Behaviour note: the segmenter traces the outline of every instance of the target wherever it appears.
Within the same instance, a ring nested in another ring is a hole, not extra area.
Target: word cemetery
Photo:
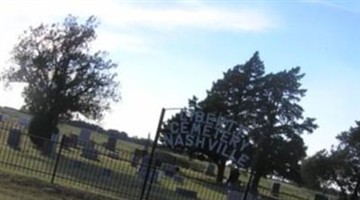
[[[163,142],[170,147],[174,149],[183,148],[188,149],[192,149],[203,152],[207,151],[231,161],[238,166],[242,168],[247,167],[249,164],[253,148],[246,135],[246,128],[232,120],[228,120],[225,118],[212,113],[206,113],[202,111],[195,111],[192,115],[183,111],[179,113],[179,117],[169,123],[163,134]]]

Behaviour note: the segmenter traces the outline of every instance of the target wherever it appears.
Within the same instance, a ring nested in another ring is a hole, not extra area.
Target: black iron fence
[[[229,189],[226,185],[220,185],[215,183],[215,177],[206,174],[200,171],[196,171],[190,168],[185,168],[168,164],[163,159],[162,163],[158,162],[154,162],[152,166],[148,166],[148,158],[145,154],[134,151],[127,151],[102,144],[95,143],[94,141],[82,141],[76,135],[68,136],[64,135],[50,139],[38,138],[44,142],[43,148],[36,148],[30,140],[27,129],[15,123],[0,121],[0,170],[38,178],[54,183],[78,189],[90,191],[118,199],[140,199],[141,190],[144,183],[144,178],[148,167],[150,167],[150,178],[147,184],[145,199],[165,200],[169,199],[180,200],[184,199],[224,200],[228,199]],[[281,193],[274,199],[304,200],[306,199],[289,194]],[[264,196],[272,197],[271,189],[259,187],[259,192]]]

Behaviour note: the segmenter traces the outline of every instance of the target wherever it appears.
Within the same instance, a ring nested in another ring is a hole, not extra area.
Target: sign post
[[[160,134],[162,124],[165,113],[165,108],[162,108],[160,117],[156,133],[155,137],[151,151],[150,155],[149,162],[146,173],[144,180],[143,186],[140,199],[141,200],[143,199],[145,192],[147,181],[149,177],[149,174],[151,170],[151,166],[153,161],[154,153],[157,146],[157,144]],[[150,187],[149,190],[151,189]]]

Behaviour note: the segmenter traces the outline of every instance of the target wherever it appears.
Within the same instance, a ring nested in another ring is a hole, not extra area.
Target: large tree
[[[36,116],[39,121],[45,122],[48,126],[38,129],[35,133],[44,137],[50,138],[51,132],[55,130],[60,118],[68,119],[73,117],[75,113],[79,113],[90,119],[99,119],[103,117],[104,111],[109,109],[111,101],[118,101],[120,97],[114,69],[117,65],[111,60],[106,58],[106,52],[102,51],[94,51],[90,50],[91,44],[96,38],[95,30],[98,25],[96,18],[92,16],[87,19],[84,23],[79,23],[76,17],[70,15],[66,17],[63,23],[43,24],[35,28],[31,27],[20,36],[18,42],[12,51],[12,57],[13,65],[10,66],[1,77],[8,83],[19,82],[26,84],[23,92],[23,96],[25,101],[25,109]],[[36,142],[37,146],[41,146],[41,142]]]
[[[238,65],[224,73],[224,77],[214,83],[206,98],[198,104],[207,111],[220,113],[242,124],[250,129],[250,136],[254,141],[257,147],[256,155],[254,155],[253,169],[256,173],[252,185],[253,190],[256,190],[260,178],[269,174],[273,174],[297,181],[300,179],[300,171],[299,160],[305,157],[305,147],[301,137],[299,135],[305,131],[311,132],[316,126],[313,119],[302,117],[303,110],[298,103],[305,94],[306,90],[301,88],[300,80],[304,75],[300,73],[299,67],[273,74],[265,74],[265,67],[259,56],[257,51],[251,59],[243,65]],[[222,161],[219,166],[221,172],[225,163]],[[220,181],[222,175],[220,172],[218,181]]]
[[[360,121],[355,121],[356,127],[351,127],[348,131],[344,131],[337,136],[337,138],[340,142],[338,149],[333,153],[339,152],[343,152],[345,161],[345,165],[342,170],[343,174],[342,180],[346,182],[346,189],[349,194],[350,192],[350,200],[357,200],[360,196]]]
[[[301,173],[302,179],[307,186],[312,189],[318,190],[327,185],[326,179],[330,176],[330,173],[333,167],[329,161],[328,156],[329,156],[327,151],[325,150],[321,150],[314,155],[302,161],[301,168]]]
[[[211,89],[207,92],[207,96],[202,100],[196,103],[199,109],[220,115],[237,122],[250,129],[249,135],[255,143],[257,149],[253,159],[252,170],[256,171],[254,179],[252,183],[252,187],[255,191],[261,177],[268,175],[275,175],[299,182],[300,182],[300,168],[299,161],[306,156],[305,152],[306,148],[300,135],[306,131],[311,133],[316,126],[313,119],[304,117],[302,108],[298,103],[305,94],[306,90],[301,88],[300,80],[304,75],[300,73],[299,67],[273,74],[266,74],[264,65],[259,56],[258,51],[244,64],[235,66],[224,73],[223,77],[214,82]],[[218,165],[217,181],[222,182],[224,174],[225,165],[227,161],[221,157],[205,152],[200,152],[204,154]]]
[[[336,137],[340,141],[339,145],[332,149],[331,152],[321,151],[309,158],[305,160],[302,166],[302,175],[308,186],[313,187],[325,188],[335,185],[340,189],[341,198],[344,199],[357,200],[360,195],[360,121],[356,121],[356,127],[351,127],[348,131],[344,131]]]
[[[300,167],[299,163],[306,155],[306,148],[300,134],[306,132],[311,133],[317,126],[314,122],[314,118],[305,118],[303,115],[303,108],[299,105],[300,99],[305,95],[306,90],[302,88],[300,81],[305,74],[300,74],[300,67],[296,67],[289,70],[285,70],[274,74],[268,74],[263,77],[263,84],[259,89],[259,101],[255,124],[252,128],[252,135],[258,147],[258,154],[253,167],[255,174],[252,184],[252,189],[256,191],[260,178],[269,174],[271,174],[286,178],[299,183],[301,182]]]
[[[242,65],[237,65],[224,73],[222,78],[214,82],[212,88],[208,91],[205,99],[199,102],[199,107],[205,111],[215,113],[224,116],[237,122],[247,127],[252,128],[255,123],[256,125],[256,118],[259,106],[257,97],[259,89],[262,84],[262,78],[265,72],[264,66],[259,57],[258,53],[256,52],[249,61]],[[216,156],[213,160],[218,166],[217,182],[222,182],[224,174],[225,165],[227,160],[219,159]]]

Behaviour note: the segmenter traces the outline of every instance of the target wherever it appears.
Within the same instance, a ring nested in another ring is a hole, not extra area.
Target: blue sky
[[[49,23],[60,21],[69,13],[84,19],[93,13],[102,21],[98,31],[98,40],[93,44],[94,50],[100,49],[109,51],[109,56],[119,64],[118,71],[121,83],[122,99],[120,103],[112,105],[112,111],[99,123],[108,128],[114,128],[125,131],[132,135],[144,137],[150,132],[154,135],[161,107],[184,107],[187,103],[187,99],[194,95],[203,98],[214,80],[222,77],[222,72],[249,59],[255,51],[259,51],[268,72],[275,72],[300,65],[306,75],[302,81],[303,85],[309,91],[301,103],[305,110],[305,115],[317,118],[318,128],[312,135],[303,135],[310,155],[323,148],[327,148],[336,143],[335,135],[353,125],[355,120],[360,120],[360,1],[174,1],[59,1],[0,1],[0,26],[8,28],[0,33],[0,71],[8,65],[9,52],[16,41],[17,35],[31,25],[37,25],[41,22]],[[19,108],[23,102],[20,94],[21,86],[16,84],[10,92],[0,87],[0,104]]]

